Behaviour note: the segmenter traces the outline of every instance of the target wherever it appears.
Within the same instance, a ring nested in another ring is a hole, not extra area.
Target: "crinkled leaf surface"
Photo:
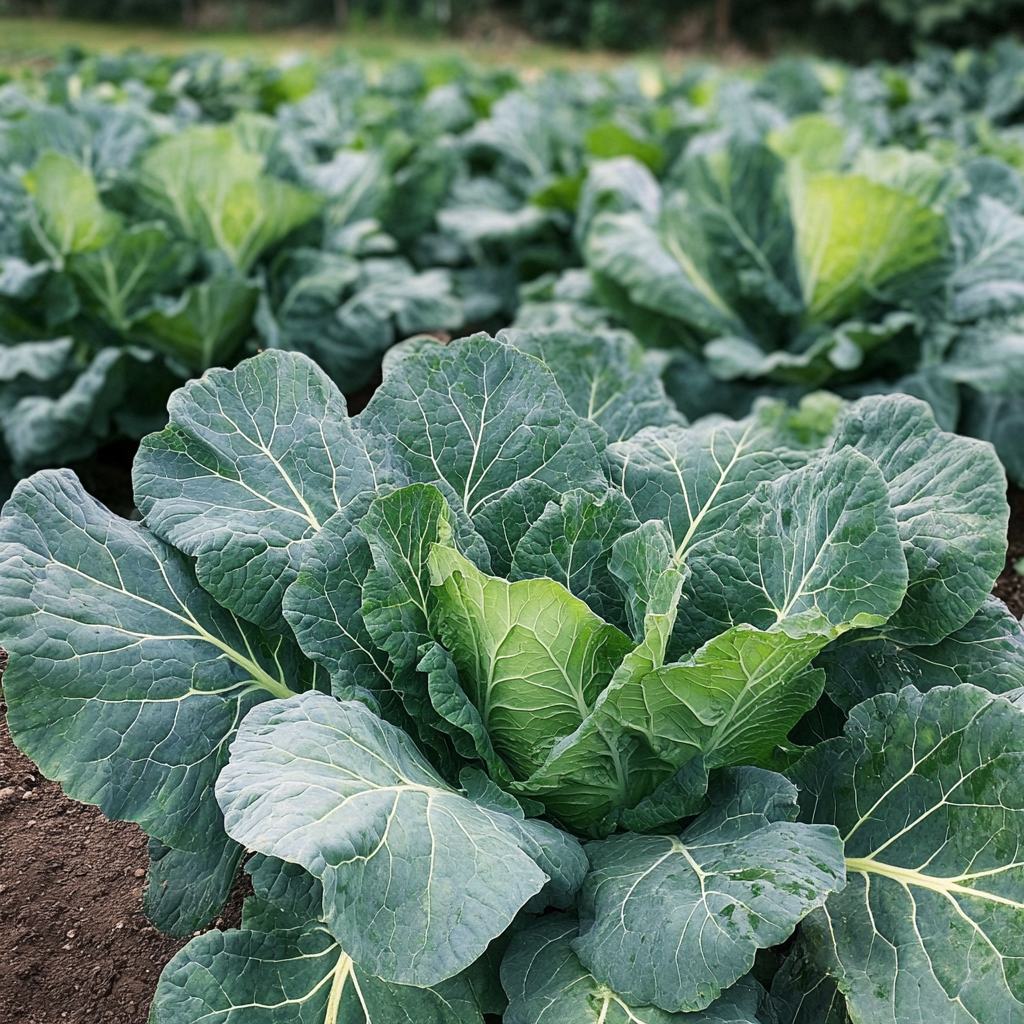
[[[1020,1019],[1024,998],[1019,963],[1024,954],[1024,879],[1020,839],[1024,823],[1024,711],[970,684],[921,692],[912,687],[870,699],[853,710],[844,736],[823,743],[805,756],[791,772],[799,787],[802,819],[836,825],[843,840],[849,884],[804,923],[806,953],[820,973],[836,977],[858,1024],[932,1024],[937,1021],[1004,1024]]]
[[[228,755],[228,744],[246,711],[271,696],[282,697],[313,685],[313,669],[291,642],[253,626],[220,607],[197,582],[188,560],[140,525],[120,519],[89,497],[70,471],[45,471],[20,484],[0,518],[3,640],[12,658],[3,680],[12,737],[49,777],[58,779],[72,798],[98,805],[107,817],[136,821],[150,834],[180,850],[200,852],[221,832],[222,815],[213,797],[213,784]]]
[[[599,452],[604,446],[604,433],[597,425],[582,419],[568,406],[551,373],[539,360],[479,334],[448,345],[424,344],[411,356],[396,364],[358,420],[367,433],[392,440],[395,455],[404,465],[411,482],[446,483],[450,501],[459,504],[488,542],[494,569],[506,572],[518,540],[552,497],[577,486],[603,493],[606,487]]]
[[[885,479],[869,458],[848,447],[824,455],[778,479],[762,484],[734,518],[734,530],[686,561],[691,570],[677,620],[677,639],[692,647],[726,630],[735,622],[747,622],[766,630],[776,624],[792,635],[814,632],[830,639],[851,628],[881,625],[902,604],[907,584],[907,567]]]
[[[1004,474],[995,453],[988,445],[940,430],[927,404],[906,395],[868,397],[846,408],[839,416],[833,450],[849,445],[871,458],[886,480],[908,567],[909,581],[903,604],[884,626],[885,634],[902,643],[933,644],[970,621],[988,595],[1004,565],[1008,514]]]
[[[608,491],[602,500],[583,490],[568,491],[562,496],[559,504],[549,503],[539,518],[532,523],[516,548],[509,577],[512,581],[545,577],[555,580],[588,605],[600,617],[624,630],[628,623],[621,589],[609,566],[613,546],[618,539],[638,526],[630,504],[618,489]]]
[[[132,471],[137,503],[153,531],[197,559],[196,572],[202,583],[220,602],[242,616],[273,628],[281,624],[281,597],[298,572],[304,544],[337,511],[368,503],[379,480],[363,438],[350,424],[344,399],[330,380],[308,357],[270,350],[230,371],[214,370],[174,394],[169,405],[170,427],[144,440]]]
[[[507,331],[499,336],[521,351],[537,356],[552,371],[567,401],[576,413],[599,424],[613,442],[628,439],[644,427],[686,423],[667,396],[660,378],[663,364],[657,353],[647,354],[632,335],[625,332]]]
[[[483,574],[453,548],[435,545],[429,555],[431,580],[436,606],[431,628],[451,652],[464,690],[476,707],[497,751],[521,779],[540,767],[557,740],[572,733],[590,713],[597,698],[632,645],[628,637],[599,618],[559,583],[545,578],[511,582]]]
[[[702,1010],[753,967],[755,951],[785,941],[799,921],[845,881],[841,842],[834,828],[795,823],[797,788],[780,776],[753,768],[729,769],[714,779],[708,792],[712,806],[678,837],[622,834],[586,846],[592,869],[580,894],[580,936],[571,944],[584,966],[628,1002],[656,1005],[668,1011]]]
[[[547,878],[524,850],[517,819],[474,803],[446,785],[425,762],[405,733],[377,717],[363,705],[313,693],[269,705],[246,719],[232,748],[232,759],[220,777],[217,791],[230,836],[265,854],[299,863],[323,882],[325,921],[358,965],[378,977],[405,984],[432,985],[454,975],[475,961]]]
[[[814,663],[825,671],[827,694],[846,711],[866,699],[885,692],[894,693],[911,684],[923,692],[938,686],[954,686],[962,682],[971,683],[994,694],[1002,694],[1024,687],[1024,633],[1019,622],[999,599],[989,596],[969,622],[936,644],[917,646],[900,644],[885,638],[853,634],[825,649]]]
[[[743,979],[705,1010],[694,1012],[667,1012],[654,1006],[635,1006],[598,981],[582,965],[572,946],[578,930],[577,920],[569,916],[551,915],[540,920],[514,938],[502,964],[501,977],[510,1001],[504,1020],[505,1024],[770,1024],[774,1020],[766,1006],[765,993],[753,979]]]

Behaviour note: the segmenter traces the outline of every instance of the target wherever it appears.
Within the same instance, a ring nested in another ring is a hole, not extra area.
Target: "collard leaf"
[[[930,276],[942,266],[950,243],[945,218],[910,195],[858,175],[819,174],[808,177],[792,176],[791,198],[799,275],[810,323],[825,323],[851,317],[886,289],[902,298],[917,291],[926,292],[937,284]]]
[[[968,684],[921,693],[913,687],[870,699],[853,710],[844,736],[817,746],[794,769],[803,820],[836,825],[844,843],[848,885],[803,925],[805,954],[820,974],[834,976],[848,1001],[852,1018],[865,1024],[924,1024],[942,1020],[986,1024],[1017,1019],[1024,1001],[1021,978],[1014,965],[1024,954],[1024,909],[1019,836],[1024,825],[1024,713],[1011,703]]]
[[[572,946],[578,930],[576,919],[567,916],[550,915],[541,919],[513,939],[501,968],[502,981],[510,1000],[504,1019],[505,1024],[769,1024],[773,1019],[766,1005],[766,995],[754,979],[743,979],[705,1010],[691,1013],[665,1011],[654,1006],[636,1006],[598,981],[581,963]]]
[[[150,308],[131,324],[130,334],[134,339],[170,356],[190,369],[202,371],[230,360],[240,346],[253,332],[253,319],[259,296],[259,287],[231,272],[221,272],[200,283],[189,287],[176,297],[157,297]]]
[[[1024,218],[996,198],[985,194],[969,201],[956,204],[951,213],[952,240],[956,266],[950,278],[952,318],[958,321],[967,322],[990,316],[1016,312],[1024,308],[1024,290],[1017,269],[1024,254]]]
[[[1004,565],[1008,515],[1005,481],[997,457],[989,446],[939,429],[927,404],[904,395],[869,397],[847,407],[839,416],[833,450],[849,445],[871,458],[886,480],[908,567],[909,583],[902,605],[883,627],[886,635],[903,644],[933,644],[967,623],[985,601]]]
[[[143,897],[143,908],[148,919],[164,934],[180,937],[189,936],[209,923],[227,901],[244,851],[242,847],[222,833],[219,839],[211,838],[206,849],[191,853],[173,849],[151,838],[148,847],[150,865]]]
[[[732,764],[769,764],[774,746],[784,742],[789,731],[817,701],[825,684],[822,672],[808,669],[811,661],[828,639],[813,633],[796,639],[777,629],[764,633],[742,623],[711,640],[685,662],[663,665],[630,680],[614,680],[602,706],[624,730],[637,733],[667,762],[679,768],[692,758],[702,756],[709,768]]]
[[[452,492],[449,501],[459,504],[488,542],[495,571],[507,571],[516,545],[530,522],[539,517],[548,500],[576,486],[603,493],[606,488],[600,455],[605,436],[598,426],[577,416],[565,401],[551,372],[535,358],[480,334],[448,345],[426,344],[395,365],[358,420],[369,435],[393,439],[393,448],[412,482],[446,483]]]
[[[619,490],[609,490],[600,501],[586,491],[572,490],[563,494],[559,504],[550,503],[539,518],[532,523],[516,548],[509,577],[512,581],[546,577],[555,580],[584,602],[601,618],[621,628],[628,626],[621,590],[609,567],[613,546],[620,537],[639,526],[628,501]]]
[[[540,358],[554,375],[567,401],[576,413],[599,424],[612,442],[628,439],[645,426],[685,425],[685,420],[665,393],[661,378],[663,366],[656,353],[648,356],[633,336],[625,332],[507,331],[498,336],[518,349]]]
[[[70,254],[93,251],[110,242],[121,231],[121,218],[102,205],[92,174],[71,157],[49,150],[42,155],[31,172],[25,177],[25,186],[33,196],[40,226],[45,237],[40,239],[59,259]]]
[[[353,525],[345,513],[337,513],[303,546],[302,568],[284,594],[283,613],[303,652],[330,674],[333,695],[350,700],[360,691],[375,693],[389,689],[395,672],[385,652],[377,647],[366,628],[361,611],[363,582],[373,566],[372,554],[365,538]]]
[[[123,333],[128,331],[132,320],[138,316],[155,295],[178,290],[193,268],[197,257],[194,248],[172,238],[166,226],[161,221],[135,225],[121,232],[98,250],[72,254],[68,261],[69,271],[84,288],[86,304],[93,308],[112,326]]]
[[[270,705],[245,719],[217,788],[229,835],[264,854],[299,863],[324,883],[324,918],[358,965],[378,977],[403,984],[434,985],[468,967],[546,881],[546,876],[521,847],[521,834],[514,818],[480,806],[448,787],[424,761],[406,735],[356,702],[343,702],[318,694],[310,694]]]
[[[1000,600],[989,596],[975,615],[967,624],[935,644],[921,646],[903,645],[889,639],[856,634],[827,647],[814,663],[825,671],[827,694],[846,711],[862,701],[882,693],[896,693],[908,684],[924,692],[938,686],[955,686],[960,683],[970,683],[994,694],[1003,694],[1024,687],[1024,629]]]
[[[222,815],[213,797],[213,783],[227,759],[227,746],[245,712],[261,701],[313,685],[313,668],[290,642],[240,620],[216,604],[196,580],[188,560],[138,524],[119,519],[87,495],[70,471],[44,471],[19,485],[0,517],[0,591],[5,624],[4,643],[12,658],[3,680],[12,736],[48,777],[58,779],[72,798],[98,805],[107,817],[135,821],[151,835],[182,851],[202,852],[221,831]]]
[[[297,575],[305,541],[315,535],[332,515],[343,509],[367,505],[379,480],[364,441],[349,422],[344,400],[328,377],[306,357],[270,350],[230,371],[217,369],[175,393],[169,404],[171,426],[143,441],[133,471],[136,499],[150,529],[195,558],[198,578],[220,602],[242,616],[269,627],[281,626],[281,596]]]
[[[779,1024],[851,1024],[845,1000],[834,979],[820,974],[807,960],[798,941],[773,979],[771,990],[772,1003],[778,1015]]]
[[[882,625],[902,603],[907,585],[907,569],[885,479],[869,458],[848,447],[826,455],[774,481],[763,483],[736,516],[732,534],[687,560],[691,570],[677,620],[677,642],[692,646],[715,636],[736,622],[747,622],[765,630],[776,624],[793,636],[814,632],[830,640],[848,629]]]
[[[246,272],[264,250],[316,215],[322,206],[319,196],[263,173],[264,157],[246,148],[232,127],[192,126],[149,150],[142,160],[141,178],[147,199],[178,224],[183,234],[206,248],[216,248],[224,252],[241,271]]]
[[[753,967],[755,951],[785,941],[800,920],[845,882],[841,842],[834,828],[796,824],[796,788],[780,776],[750,768],[728,770],[715,778],[709,791],[711,807],[679,837],[623,834],[589,844],[586,851],[592,868],[580,895],[580,935],[571,945],[584,965],[623,999],[640,1005],[654,1004],[669,1012],[702,1010]]]
[[[460,977],[433,989],[389,984],[359,969],[326,929],[314,921],[301,931],[213,930],[192,940],[163,970],[149,1019],[155,1024],[179,1024],[183,1021],[203,1021],[212,1024],[228,1024],[243,1019],[252,1024],[421,1024],[483,1024],[470,984]]]
[[[675,545],[672,537],[663,521],[655,519],[644,522],[639,528],[616,539],[612,546],[609,567],[625,600],[626,616],[633,634],[640,642],[646,636],[646,612],[654,596],[658,583],[675,561]],[[672,624],[675,618],[673,609]]]
[[[463,688],[478,711],[496,750],[521,779],[540,767],[558,739],[573,732],[589,714],[597,698],[632,645],[627,636],[606,623],[558,583],[546,578],[511,583],[482,573],[454,549],[435,545],[428,556],[436,605],[431,630],[452,654]]]

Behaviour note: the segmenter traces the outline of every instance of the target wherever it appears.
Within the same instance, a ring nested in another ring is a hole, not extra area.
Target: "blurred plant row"
[[[199,53],[183,58],[70,56],[46,73],[20,73],[0,87],[0,416],[4,489],[35,468],[69,463],[117,435],[137,438],[164,425],[170,391],[213,365],[233,365],[262,347],[303,352],[316,360],[349,396],[368,388],[388,347],[421,331],[454,336],[513,325],[538,330],[629,328],[644,343],[683,415],[745,414],[758,394],[791,400],[823,387],[849,398],[898,389],[927,399],[943,426],[993,441],[1014,480],[1024,479],[1024,49],[1004,43],[989,52],[935,51],[913,63],[854,68],[811,61],[780,60],[755,75],[700,68],[675,79],[632,69],[604,75],[555,73],[525,85],[512,73],[475,70],[454,61],[394,65],[379,74],[346,59],[264,65]]]

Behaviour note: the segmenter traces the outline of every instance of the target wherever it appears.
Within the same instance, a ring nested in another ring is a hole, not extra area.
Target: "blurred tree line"
[[[993,35],[1024,26],[1024,0],[0,0],[0,13],[63,16],[90,19],[241,28],[270,29],[309,23],[331,23],[341,28],[375,22],[401,28],[458,33],[488,17],[517,25],[538,39],[574,46],[598,46],[626,50],[677,42],[694,45],[735,41],[760,49],[781,37],[796,38],[848,57],[902,56],[921,40],[957,45],[983,43]]]

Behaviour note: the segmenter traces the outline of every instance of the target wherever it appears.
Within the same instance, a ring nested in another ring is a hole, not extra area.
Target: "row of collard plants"
[[[451,342],[415,337],[386,354],[383,385],[356,417],[328,376],[303,354],[275,350],[206,374],[173,394],[169,427],[144,439],[133,472],[141,523],[118,518],[85,493],[70,470],[43,470],[18,485],[0,517],[0,614],[10,658],[3,685],[13,739],[71,796],[138,824],[151,836],[147,912],[164,931],[196,932],[221,908],[246,853],[253,888],[239,929],[198,934],[164,968],[150,1013],[153,1024],[984,1024],[1017,1024],[1024,1011],[1024,640],[1020,624],[989,593],[1004,561],[1008,515],[1004,473],[991,445],[942,430],[926,402],[900,393],[847,401],[819,391],[795,406],[763,398],[747,417],[686,424],[658,381],[661,364],[625,333],[521,330]]]
[[[928,400],[941,427],[994,442],[1013,482],[1024,483],[1024,50],[1009,42],[985,53],[936,51],[904,66],[847,67],[787,59],[755,74],[706,69],[675,76],[624,71],[606,75],[553,73],[526,85],[513,74],[469,69],[449,60],[375,68],[348,61],[262,66],[200,54],[184,58],[71,56],[44,74],[16,75],[0,89],[0,497],[31,470],[81,459],[112,436],[140,437],[164,426],[169,393],[208,367],[233,365],[262,348],[304,352],[350,395],[370,384],[385,350],[415,333],[547,327],[627,327],[661,357],[666,390],[691,421],[710,411],[742,418],[759,394],[793,401],[824,387],[847,398],[900,391]]]

